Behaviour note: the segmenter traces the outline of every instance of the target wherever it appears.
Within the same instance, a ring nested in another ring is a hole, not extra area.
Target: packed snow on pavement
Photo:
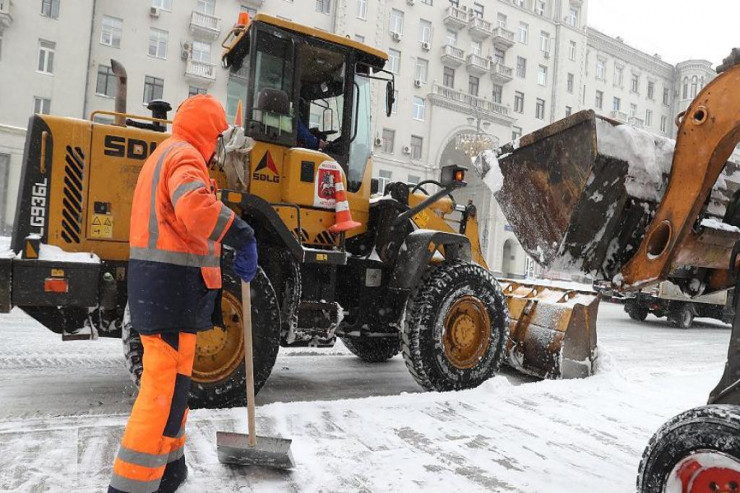
[[[271,377],[257,399],[258,433],[292,438],[296,469],[291,472],[223,466],[217,460],[215,436],[217,430],[246,432],[246,409],[191,410],[186,455],[191,475],[180,491],[184,493],[227,491],[384,492],[388,491],[613,492],[633,491],[638,462],[648,439],[664,421],[683,410],[703,404],[722,373],[730,332],[728,326],[702,319],[694,330],[678,330],[651,315],[644,324],[630,320],[619,305],[602,303],[598,323],[601,360],[597,375],[584,380],[538,382],[507,371],[475,390],[448,393],[421,393],[398,356],[386,364],[374,365],[361,362],[339,345],[331,350],[306,349],[282,351]],[[0,318],[3,341],[0,358],[0,491],[104,491],[135,391],[123,365],[120,340],[63,342],[17,310]]]

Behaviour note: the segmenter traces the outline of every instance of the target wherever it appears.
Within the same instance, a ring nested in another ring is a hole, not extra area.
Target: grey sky
[[[733,47],[740,47],[740,0],[589,0],[588,24],[612,37],[621,36],[627,44],[651,54],[658,53],[666,61],[673,64],[688,59],[707,59],[715,66],[728,55]]]

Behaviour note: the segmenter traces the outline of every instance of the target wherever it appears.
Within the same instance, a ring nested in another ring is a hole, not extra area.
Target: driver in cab
[[[313,150],[319,150],[323,151],[326,147],[328,143],[312,134],[300,117],[297,120],[297,140],[299,147],[301,147]]]

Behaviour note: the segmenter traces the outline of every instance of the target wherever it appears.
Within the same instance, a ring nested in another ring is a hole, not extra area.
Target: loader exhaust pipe
[[[114,124],[118,126],[126,126],[126,117],[124,116],[127,110],[127,73],[123,65],[115,60],[111,58],[111,68],[117,80],[117,90],[115,98],[115,112],[117,113]]]

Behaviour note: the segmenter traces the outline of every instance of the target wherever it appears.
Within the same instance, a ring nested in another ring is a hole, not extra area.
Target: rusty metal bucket
[[[580,112],[523,137],[517,145],[508,144],[502,150],[507,153],[498,159],[504,179],[502,187],[495,196],[524,250],[543,266],[551,270],[573,274],[586,274],[595,279],[612,279],[637,249],[652,215],[663,195],[671,165],[673,142],[596,115],[591,110]]]
[[[597,347],[596,322],[600,296],[595,292],[560,288],[523,281],[501,280],[500,284],[506,297],[510,316],[510,339],[507,345],[507,363],[517,371],[541,378],[554,379],[582,378],[592,375],[598,354]]]

